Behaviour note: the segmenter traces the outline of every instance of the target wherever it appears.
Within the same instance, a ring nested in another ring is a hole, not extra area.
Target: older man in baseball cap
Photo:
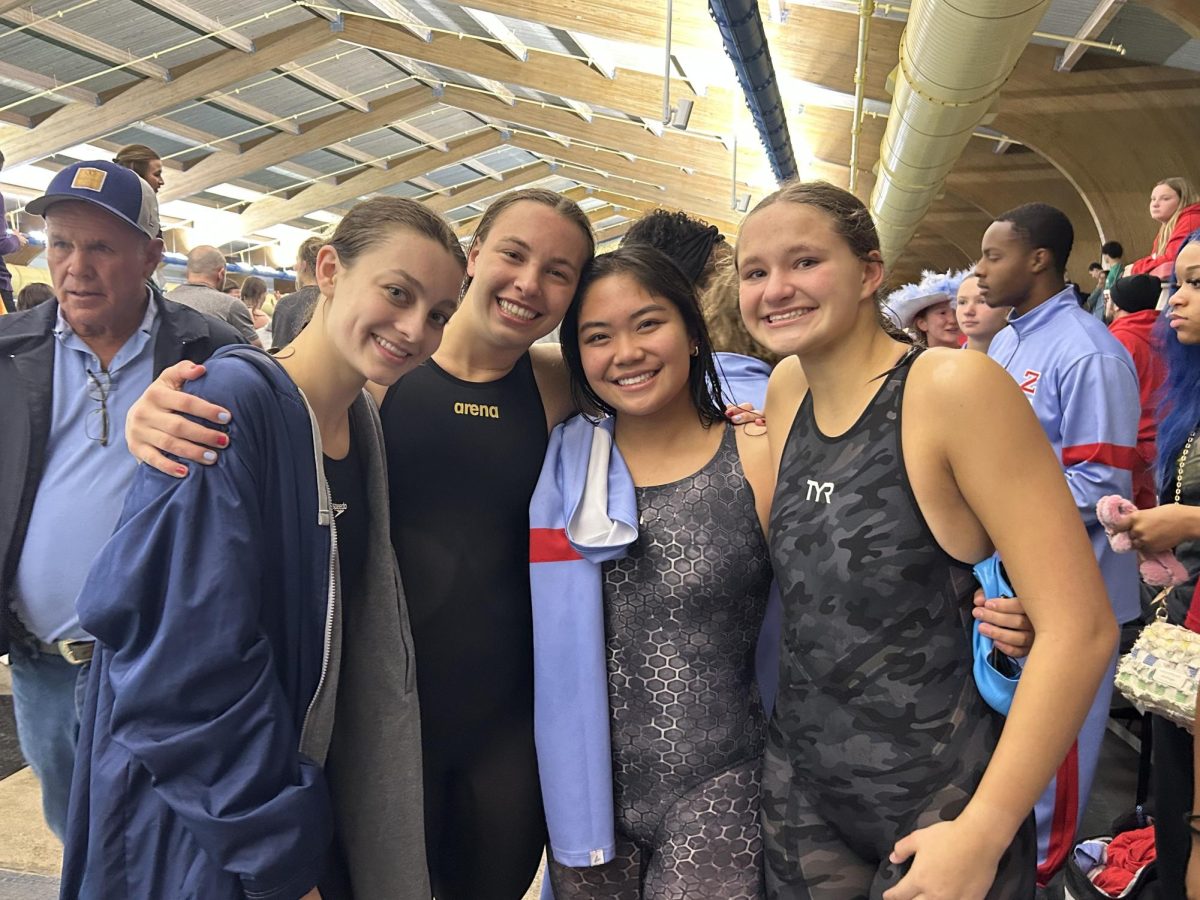
[[[78,700],[92,651],[92,638],[80,629],[74,601],[92,560],[115,527],[136,464],[125,448],[124,421],[129,406],[165,367],[186,358],[200,363],[221,345],[240,341],[239,335],[224,323],[165,300],[149,279],[162,258],[157,205],[151,188],[133,172],[110,162],[76,162],[58,173],[27,210],[46,218],[47,260],[56,299],[27,311],[0,317],[0,410],[0,456],[6,461],[0,475],[0,652],[10,652],[19,743],[41,784],[46,822],[61,837],[64,832],[79,718]]]

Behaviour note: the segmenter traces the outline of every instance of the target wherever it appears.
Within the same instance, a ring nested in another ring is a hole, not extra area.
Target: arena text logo
[[[458,402],[454,403],[454,410],[455,414],[496,419],[500,419],[500,411],[498,405],[492,405]]]

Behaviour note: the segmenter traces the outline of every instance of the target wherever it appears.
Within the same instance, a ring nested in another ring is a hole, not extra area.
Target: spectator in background
[[[240,299],[241,286],[232,278],[226,277],[220,291],[236,299]]]
[[[246,342],[256,346],[262,346],[255,329],[249,312],[241,301],[225,294],[220,290],[226,279],[225,257],[214,247],[200,244],[189,252],[187,258],[187,281],[170,292],[170,299],[227,322],[241,334]]]
[[[280,297],[275,306],[272,319],[272,349],[280,349],[292,342],[307,323],[316,304],[319,293],[315,279],[315,266],[317,255],[324,242],[322,238],[312,237],[305,240],[300,246],[295,264],[297,291]]]
[[[1064,285],[1064,274],[1075,236],[1070,221],[1059,209],[1035,202],[1006,212],[990,225],[982,239],[982,255],[975,270],[988,305],[1009,310],[1009,327],[999,333],[989,348],[989,356],[1004,366],[1026,395],[1063,468],[1064,475],[1090,539],[1118,624],[1132,621],[1141,615],[1136,559],[1114,553],[1095,513],[1096,503],[1105,495],[1131,496],[1140,407],[1137,378],[1130,355],[1103,325],[1078,307],[1074,290]],[[1079,822],[1090,791],[1107,722],[1116,660],[1115,652],[1076,743],[1066,757],[1052,785],[1037,804],[1039,884],[1045,885],[1064,863],[1073,846]]]
[[[28,310],[54,297],[54,291],[52,286],[44,283],[34,282],[23,287],[17,297],[16,307],[18,311]]]
[[[11,274],[4,262],[3,256],[13,253],[27,244],[27,238],[19,232],[10,232],[7,228],[3,195],[0,193],[0,298],[7,313],[14,310]],[[3,170],[4,156],[0,151],[0,170]]]
[[[1132,263],[1131,274],[1152,274],[1164,279],[1169,277],[1174,267],[1175,258],[1188,235],[1200,226],[1200,198],[1189,181],[1180,177],[1172,177],[1161,180],[1155,187],[1151,195],[1150,210],[1151,217],[1161,224],[1150,254]]]
[[[960,284],[951,273],[925,271],[920,282],[903,286],[889,295],[884,311],[898,325],[909,332],[919,345],[931,348],[939,347],[956,349],[961,346],[961,334],[952,304]]]
[[[1157,456],[1162,505],[1134,513],[1127,522],[1133,546],[1146,552],[1172,549],[1190,576],[1184,584],[1175,586],[1165,598],[1168,622],[1200,632],[1200,385],[1200,239],[1188,239],[1174,261],[1180,289],[1171,296],[1155,335],[1166,365],[1166,379],[1159,406]],[[1159,716],[1152,715],[1153,759],[1151,791],[1155,797],[1155,852],[1161,897],[1173,899],[1186,896],[1192,898],[1200,896],[1200,838],[1187,815],[1200,812],[1200,796],[1195,795],[1197,764],[1193,736]]]
[[[992,340],[1007,324],[1007,309],[1003,307],[994,308],[988,305],[979,285],[979,278],[965,269],[960,275],[962,279],[956,295],[955,312],[960,329],[967,339],[965,348],[987,353]]]
[[[1134,503],[1141,509],[1151,508],[1157,504],[1154,470],[1156,424],[1155,401],[1166,376],[1165,365],[1153,343],[1152,334],[1159,316],[1156,306],[1161,292],[1161,282],[1156,276],[1136,275],[1119,279],[1112,290],[1111,300],[1115,308],[1110,331],[1132,356],[1138,378],[1141,407],[1137,443],[1137,459],[1132,470]]]
[[[112,531],[138,464],[125,445],[124,420],[130,405],[164,367],[184,359],[202,363],[217,347],[239,340],[226,324],[164,300],[157,288],[146,280],[161,259],[157,206],[150,185],[111,161],[77,162],[54,175],[44,195],[28,205],[29,212],[46,217],[48,268],[59,300],[0,318],[0,453],[5,462],[0,477],[0,569],[4,574],[0,603],[0,650],[10,654],[17,731],[22,751],[40,781],[45,820],[59,837],[65,833],[82,698],[94,642],[80,624],[74,602],[93,560]]]
[[[1088,273],[1096,282],[1083,307],[1094,314],[1098,304],[1102,309],[1105,301],[1104,294],[1106,287],[1107,274],[1100,262],[1092,262],[1088,268]]]
[[[1109,241],[1102,244],[1101,262],[1106,272],[1105,288],[1111,290],[1117,279],[1122,276],[1124,250],[1122,244],[1116,241]]]
[[[240,287],[240,299],[251,313],[252,320],[263,346],[267,347],[271,346],[271,318],[262,310],[262,305],[267,296],[267,285],[262,279],[255,276],[249,276],[242,283]]]
[[[113,160],[116,164],[133,171],[149,184],[156,195],[166,183],[163,176],[163,163],[158,153],[149,147],[139,144],[132,144],[121,148]]]

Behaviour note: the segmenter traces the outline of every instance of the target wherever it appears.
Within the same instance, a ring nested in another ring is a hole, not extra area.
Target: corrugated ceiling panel
[[[1169,66],[1196,71],[1200,71],[1200,40],[1191,40],[1168,58],[1164,63]]]
[[[236,135],[233,139],[241,144],[262,136],[276,133],[275,129],[271,129],[209,103],[189,103],[166,114],[167,117],[187,126],[224,138]]]
[[[238,31],[253,39],[291,25],[311,20],[314,14],[299,6],[288,8],[277,0],[185,0],[193,9],[225,26],[237,26]],[[249,20],[261,15],[274,12],[270,17],[245,24]],[[338,4],[323,0],[326,4],[332,6]]]
[[[276,114],[280,117],[311,114],[318,107],[325,106],[324,115],[335,111],[327,97],[299,84],[287,77],[258,76],[223,91],[239,99]]]
[[[7,62],[35,72],[52,74],[61,82],[65,83],[89,76],[93,76],[79,87],[99,92],[141,79],[123,70],[100,75],[109,69],[110,65],[74,52],[65,52],[60,46],[40,38],[28,31],[0,33],[0,57]]]
[[[332,174],[344,171],[358,164],[348,162],[342,157],[322,150],[303,154],[292,158],[295,163],[314,169],[325,174]],[[287,163],[281,163],[285,168]]]
[[[386,129],[382,129],[368,134],[359,136],[347,141],[352,147],[377,157],[392,157],[409,152],[419,146],[417,142],[407,137]]]
[[[452,6],[438,6],[418,0],[411,0],[406,6],[422,20],[431,25],[446,31],[480,37],[489,37],[489,33],[460,8]]]
[[[289,187],[298,184],[301,179],[283,173],[270,168],[254,172],[239,179],[254,187],[267,192]],[[281,166],[286,167],[284,162]]]
[[[1126,48],[1126,59],[1161,64],[1184,49],[1189,43],[1195,43],[1184,30],[1146,7],[1127,3],[1102,35],[1100,39],[1123,43]],[[1185,61],[1189,54],[1184,53],[1182,57]]]
[[[1062,35],[1075,35],[1095,9],[1097,0],[1053,0],[1036,30],[1043,32]]]
[[[210,54],[222,48],[219,44],[206,40],[173,49],[197,38],[196,32],[130,0],[101,0],[79,8],[78,6],[56,20],[58,24],[105,43],[139,58],[159,51],[164,54],[152,62],[169,68]],[[63,4],[50,2],[35,5],[35,13],[49,14],[63,9]]]
[[[476,180],[481,176],[472,169],[460,164],[442,168],[433,173],[428,177],[445,187],[453,187]]]
[[[131,126],[106,136],[107,140],[121,145],[136,144],[142,144],[153,149],[162,157],[166,158],[174,154],[186,152],[193,148],[193,144],[171,139],[159,134],[151,132],[135,126]]]
[[[395,196],[412,199],[423,196],[428,192],[423,189],[411,184],[407,182],[400,182],[385,188],[377,193],[391,196]]]

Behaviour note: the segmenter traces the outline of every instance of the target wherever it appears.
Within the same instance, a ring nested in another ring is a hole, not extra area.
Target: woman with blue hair
[[[1145,553],[1172,549],[1188,571],[1189,579],[1171,590],[1165,599],[1169,622],[1200,632],[1200,470],[1200,270],[1200,235],[1193,234],[1175,259],[1175,275],[1179,284],[1158,324],[1156,336],[1167,365],[1167,376],[1160,399],[1157,456],[1161,506],[1132,514],[1128,528],[1134,547]],[[1188,896],[1200,895],[1200,853],[1191,852],[1200,837],[1195,813],[1200,807],[1200,796],[1194,796],[1196,759],[1193,738],[1186,731],[1157,716],[1153,716],[1153,791],[1156,798],[1155,835],[1159,877],[1164,896],[1179,897]],[[1190,797],[1192,810],[1185,809]]]

